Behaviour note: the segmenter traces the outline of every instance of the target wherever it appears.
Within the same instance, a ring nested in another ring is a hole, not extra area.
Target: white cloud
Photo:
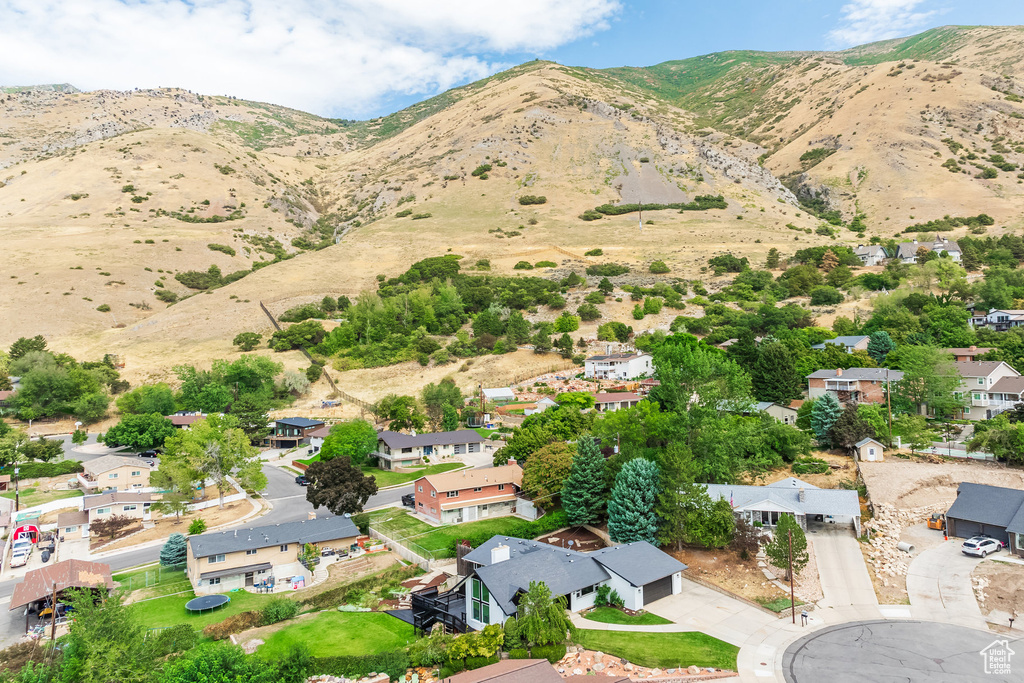
[[[389,96],[428,94],[487,75],[500,67],[498,56],[519,53],[538,54],[604,29],[620,7],[619,0],[519,0],[515,2],[387,0],[0,0],[0,84],[16,85],[65,81],[84,89],[177,86],[208,94],[225,94],[286,105],[323,114],[364,115]]]
[[[926,0],[853,0],[841,8],[840,24],[826,35],[829,41],[838,47],[848,47],[875,41],[905,36],[922,27],[939,10],[918,10],[919,6],[928,4]]]

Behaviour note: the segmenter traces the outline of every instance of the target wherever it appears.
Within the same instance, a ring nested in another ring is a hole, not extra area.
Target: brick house
[[[885,403],[885,386],[887,381],[894,383],[902,380],[903,372],[884,368],[821,369],[807,376],[808,384],[808,395],[810,399],[820,398],[826,394],[831,394],[836,397],[840,404]]]
[[[311,433],[324,426],[325,422],[306,418],[297,417],[279,419],[275,421],[273,429],[264,442],[274,448],[293,448],[303,445],[309,445]]]
[[[79,486],[86,491],[114,489],[121,491],[128,491],[146,488],[150,485],[149,478],[152,467],[146,461],[137,457],[129,457],[114,455],[109,455],[83,462],[83,472],[77,474]]]
[[[517,493],[521,490],[523,470],[514,460],[507,465],[491,468],[473,469],[425,476],[415,482],[414,487],[416,512],[438,523],[453,524],[489,517],[511,514],[516,511]]]

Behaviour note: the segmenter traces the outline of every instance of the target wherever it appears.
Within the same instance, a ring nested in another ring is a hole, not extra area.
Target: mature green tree
[[[550,351],[552,348],[552,340],[546,328],[540,328],[530,341],[533,344],[535,353],[542,353]]]
[[[32,338],[21,337],[14,342],[11,347],[9,353],[11,360],[16,360],[22,357],[29,352],[41,352],[46,351],[47,343],[45,339],[42,335],[37,335]]]
[[[595,406],[595,401],[592,393],[580,391],[574,391],[560,394],[557,398],[557,403],[561,406],[574,407],[580,410],[586,410]]]
[[[389,429],[397,431],[414,429],[422,430],[427,422],[427,415],[421,411],[414,397],[389,394],[375,404],[374,411],[378,418],[390,422]]]
[[[526,343],[530,338],[530,323],[526,321],[521,312],[517,310],[513,310],[509,315],[506,326],[506,337],[513,343],[517,345]]]
[[[843,410],[836,398],[832,393],[827,393],[815,401],[810,417],[811,427],[819,444],[826,448],[831,447],[830,431]]]
[[[906,345],[891,353],[888,358],[889,363],[905,373],[900,381],[892,383],[892,403],[903,412],[915,412],[920,406],[928,406],[937,416],[948,417],[965,405],[965,399],[960,393],[963,381],[950,354],[936,347]]]
[[[554,345],[558,349],[561,356],[567,359],[572,357],[574,353],[574,343],[568,333],[563,333],[558,339]]]
[[[154,511],[159,512],[164,515],[175,515],[175,524],[181,524],[181,516],[189,511],[192,499],[189,494],[176,489],[173,489],[163,492],[161,499],[153,503],[151,507]],[[157,471],[152,474],[156,475]]]
[[[245,352],[251,351],[257,348],[262,340],[262,334],[251,332],[241,332],[235,336],[232,343],[239,348],[240,351]]]
[[[687,510],[686,506],[688,501],[701,490],[700,486],[694,484],[695,470],[692,453],[684,444],[672,443],[659,456],[660,484],[655,511],[659,524],[657,534],[658,543],[663,546],[675,544],[678,550],[686,537]]]
[[[552,443],[538,450],[528,459],[523,467],[523,490],[539,508],[549,510],[556,506],[565,481],[569,477],[573,463],[575,448],[572,444],[560,443]]]
[[[157,413],[163,415],[172,415],[176,409],[173,392],[166,383],[152,385],[144,385],[123,394],[117,398],[116,403],[118,410],[123,414],[146,414]]]
[[[133,414],[129,413],[123,415],[119,423],[110,428],[105,434],[104,441],[108,446],[124,446],[134,450],[154,449],[162,447],[166,439],[174,434],[176,430],[171,421],[160,413],[142,414]]]
[[[561,497],[562,506],[567,515],[571,525],[578,526],[597,523],[603,515],[605,504],[605,459],[592,436],[582,436],[578,440],[569,475],[565,480],[562,488]]]
[[[441,424],[441,431],[456,431],[459,427],[459,417],[457,409],[453,406],[449,404],[444,406]]]
[[[140,624],[135,607],[123,604],[123,596],[117,592],[97,600],[90,590],[77,591],[73,590],[65,593],[65,599],[73,608],[75,618],[70,623],[70,631],[62,640],[63,645],[60,678],[64,683],[142,683],[151,681],[155,666],[151,642],[145,638],[146,629]]]
[[[88,434],[85,430],[77,429],[71,434],[71,440],[73,444],[77,445],[81,445],[85,443],[88,439]]]
[[[306,476],[309,482],[306,493],[307,501],[311,503],[315,509],[326,507],[331,513],[337,515],[360,513],[368,498],[377,492],[377,485],[373,475],[364,475],[361,469],[353,464],[349,456],[341,456],[331,460],[312,463],[306,471]]]
[[[572,626],[567,614],[566,600],[564,596],[552,597],[551,592],[545,583],[531,580],[528,590],[522,596],[518,606],[518,630],[530,646],[541,646],[563,642]]]
[[[269,664],[259,657],[246,655],[239,646],[212,643],[195,648],[178,657],[173,658],[164,664],[156,679],[157,683],[257,683],[277,683],[283,679],[277,667]]]
[[[429,383],[422,389],[421,398],[432,427],[434,431],[438,431],[441,426],[444,414],[444,406],[449,405],[457,409],[464,405],[465,401],[461,391],[455,383],[453,378],[448,377],[443,379],[437,384]]]
[[[886,331],[882,330],[878,330],[870,335],[869,343],[867,349],[867,353],[878,363],[884,362],[888,354],[896,348],[895,343]]]
[[[555,321],[555,331],[559,333],[566,333],[575,331],[579,329],[580,319],[577,317],[566,311],[561,314]]]
[[[271,402],[259,393],[252,392],[243,394],[231,404],[230,412],[238,421],[239,426],[249,438],[251,443],[255,445],[259,443],[270,433],[271,423],[268,412]]]
[[[338,457],[349,457],[354,464],[361,466],[366,463],[370,455],[376,451],[378,443],[377,431],[370,423],[362,419],[354,419],[333,425],[324,441],[320,454],[320,459],[325,462]]]
[[[690,335],[676,335],[669,338],[654,350],[653,357],[656,378],[660,380],[660,385],[653,388],[649,399],[658,403],[664,411],[680,413],[690,412],[704,414],[711,412],[717,413],[723,406],[743,407],[749,404],[751,389],[750,378],[724,352],[708,346]]]
[[[771,565],[787,573],[784,580],[789,581],[790,549],[789,532],[792,531],[792,568],[797,573],[801,572],[808,562],[809,558],[805,533],[793,516],[789,514],[782,514],[774,531],[772,539],[763,549]]]
[[[202,371],[190,366],[183,365],[173,367],[179,381],[179,391],[177,401],[180,409],[205,413],[219,413],[225,411],[233,399],[233,393],[213,371]]]
[[[48,439],[41,436],[36,439],[30,439],[24,449],[24,456],[27,461],[44,462],[50,462],[63,458],[63,447],[60,441],[53,439]]]
[[[690,485],[687,490],[687,494],[681,501],[681,513],[683,528],[680,540],[688,544],[706,548],[721,548],[727,546],[732,540],[735,527],[735,517],[731,506],[727,500],[721,499],[712,501],[705,488],[699,485]]]
[[[860,418],[870,425],[874,432],[874,436],[888,445],[888,440],[889,431],[886,407],[880,404],[859,404],[857,407],[857,413]]]
[[[597,286],[597,290],[601,292],[606,296],[610,295],[614,290],[614,286],[611,282],[607,277],[603,277]]]
[[[801,396],[806,380],[797,372],[793,355],[785,345],[777,340],[762,344],[758,349],[757,360],[751,372],[752,384],[754,396],[760,400],[773,402],[783,405],[788,405],[790,401]]]
[[[27,461],[26,451],[29,444],[29,438],[27,434],[20,430],[11,429],[5,432],[0,438],[0,467],[5,468],[12,466],[16,466],[23,462]]]
[[[161,549],[159,559],[161,566],[172,567],[184,564],[186,560],[187,550],[187,544],[185,536],[180,533],[172,533]]]
[[[874,438],[876,434],[874,429],[870,423],[859,415],[856,405],[847,405],[829,430],[828,438],[833,448],[839,448],[845,450],[848,454],[853,455],[855,448],[855,444],[865,438]]]
[[[624,543],[642,540],[655,543],[658,523],[655,511],[659,486],[659,467],[653,461],[642,458],[637,458],[625,463],[616,478],[608,505],[608,528],[611,539],[615,542]]]
[[[258,452],[250,443],[249,438],[239,426],[237,419],[231,415],[218,415],[214,414],[194,423],[189,430],[179,430],[164,441],[164,453],[160,456],[161,466],[166,462],[189,473],[191,480],[195,482],[212,481],[219,493],[219,506],[223,508],[224,496],[234,488],[227,478],[232,477],[248,490],[257,491],[266,487],[267,481]]]

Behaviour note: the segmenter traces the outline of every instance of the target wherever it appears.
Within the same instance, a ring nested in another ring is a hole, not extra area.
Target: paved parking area
[[[735,645],[742,645],[755,632],[764,626],[778,624],[779,619],[745,603],[686,579],[684,574],[681,593],[669,596],[656,601],[646,607],[647,611],[671,620],[674,624],[649,628],[670,631],[700,631]],[[591,629],[594,622],[587,621],[587,627]],[[614,630],[622,627],[615,625],[609,625]]]
[[[857,540],[849,529],[822,529],[814,533],[808,533],[807,538],[813,544],[824,598],[818,602],[819,608],[840,608],[854,606],[877,607],[878,601]]]
[[[951,539],[920,552],[910,563],[907,578],[907,589],[911,605],[911,613],[914,618],[948,622],[975,628],[986,628],[986,622],[976,601],[971,582],[971,573],[982,559],[963,555],[960,549],[963,539]]]

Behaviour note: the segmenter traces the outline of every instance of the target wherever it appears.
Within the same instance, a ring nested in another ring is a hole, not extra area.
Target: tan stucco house
[[[152,467],[142,458],[113,455],[107,455],[94,460],[83,462],[84,471],[77,475],[78,483],[86,492],[111,489],[116,489],[120,491],[129,491],[143,489],[150,486],[149,478]]]

